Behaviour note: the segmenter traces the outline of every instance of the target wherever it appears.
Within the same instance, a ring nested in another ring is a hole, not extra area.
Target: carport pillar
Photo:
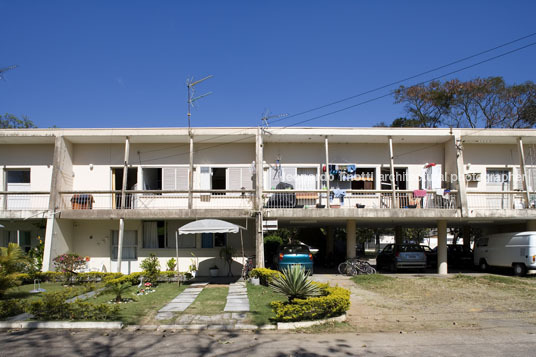
[[[330,179],[331,177],[329,167],[329,147],[328,136],[326,136],[325,139],[325,154],[326,170],[324,173],[325,177],[326,189],[326,207],[330,209]]]
[[[334,253],[334,227],[330,226],[327,229],[327,234],[326,249],[326,253],[329,255]]]
[[[437,250],[437,254],[438,274],[442,275],[446,275],[448,273],[447,258],[447,222],[442,220],[437,222],[438,240]]]
[[[123,179],[121,191],[121,210],[125,209],[126,201],[126,192],[128,169],[128,165],[130,144],[130,140],[127,135],[125,142],[125,151],[123,173]],[[119,223],[118,242],[117,262],[118,268],[117,272],[121,273],[122,258],[122,254],[124,231],[124,219],[122,216]]]
[[[401,226],[396,226],[395,229],[395,244],[399,245],[404,243],[404,240],[402,228]]]
[[[463,226],[463,244],[464,250],[468,251],[470,248],[471,234],[471,230],[469,226]]]
[[[355,258],[356,254],[356,221],[354,220],[348,220],[346,226],[346,235],[347,241],[346,250],[347,250],[346,254],[347,258]]]
[[[189,132],[189,162],[188,183],[188,209],[192,209],[193,207],[193,169],[194,171],[193,164],[194,140],[192,130],[190,127]],[[178,266],[178,261],[177,264]]]
[[[264,262],[264,246],[263,229],[262,220],[263,222],[263,217],[261,212],[259,212],[256,217],[256,268],[263,268],[265,267]]]
[[[256,239],[256,268],[264,268],[264,254],[263,221],[263,178],[264,171],[263,152],[263,141],[261,128],[257,128],[256,139],[255,177],[255,191],[256,227],[255,231]]]

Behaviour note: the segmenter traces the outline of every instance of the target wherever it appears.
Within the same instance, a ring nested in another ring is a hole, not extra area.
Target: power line
[[[394,91],[391,91],[383,95],[376,97],[333,111],[304,120],[296,122],[280,128],[272,128],[272,130],[283,130],[290,127],[295,126],[348,110],[393,95]],[[531,46],[536,45],[536,42],[531,43],[472,64],[461,68],[413,85],[413,86],[422,85],[427,83],[477,66],[494,60],[522,50]],[[194,153],[225,145],[234,143],[246,140],[255,136],[256,135],[252,135],[232,141],[218,144],[205,148],[194,150]],[[204,142],[231,135],[235,135],[249,129],[254,129],[254,127],[248,127],[234,133],[224,134],[197,142],[198,143]],[[149,162],[172,157],[186,155],[190,152],[186,152],[145,160],[140,160],[143,162]],[[519,41],[519,40],[536,35],[535,33],[513,41],[510,41],[508,44]],[[291,117],[297,116],[302,114],[298,113],[275,121],[285,120]],[[144,152],[145,153],[164,150],[172,148],[172,147],[164,149],[158,149]],[[506,44],[495,47],[497,48],[504,47]],[[472,58],[478,55],[468,56],[467,58]],[[492,50],[482,51],[482,53],[486,53]],[[313,109],[305,112],[310,112],[318,109]],[[440,66],[440,67],[443,68],[449,65]],[[177,147],[182,146],[185,144],[174,146]],[[367,92],[369,93],[376,90],[372,90]],[[322,107],[328,106],[333,104],[329,104]],[[458,60],[459,62],[463,60]]]
[[[536,35],[536,32],[513,40],[494,47],[469,56],[462,58],[441,66],[407,77],[403,79],[392,82],[370,90],[365,91],[355,95],[348,97],[326,104],[288,116],[285,118],[283,118],[272,121],[272,124],[280,121],[285,120],[305,114],[315,111],[337,104],[369,94],[407,81],[436,71],[465,61],[482,55],[493,51],[498,49],[523,40]]]

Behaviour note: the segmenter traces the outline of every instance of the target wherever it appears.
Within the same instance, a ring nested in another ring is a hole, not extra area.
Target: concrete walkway
[[[227,297],[227,301],[226,305],[224,309],[225,312],[249,312],[250,309],[248,296],[247,293],[246,282],[238,282],[236,283],[230,284],[228,293]]]
[[[199,283],[197,284],[193,284],[172,300],[166,305],[157,312],[155,319],[158,320],[165,320],[173,318],[173,312],[182,312],[186,310],[195,300],[200,293],[207,284],[208,283]]]

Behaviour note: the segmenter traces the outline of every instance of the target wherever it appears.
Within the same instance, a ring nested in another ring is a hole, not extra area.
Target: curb
[[[331,318],[319,320],[309,321],[293,322],[289,322],[285,323],[279,322],[277,324],[277,330],[288,330],[301,328],[305,328],[317,325],[333,322],[343,322],[347,320],[347,315],[343,313],[343,315]]]
[[[194,330],[198,331],[203,330],[226,331],[254,330],[274,330],[278,327],[275,325],[263,325],[261,326],[245,324],[227,325],[191,324],[186,325],[129,325],[124,327],[125,330],[130,331],[135,331],[146,330],[155,331],[178,330]]]
[[[15,322],[0,322],[0,329],[35,329],[39,328],[50,329],[121,329],[123,326],[122,322],[96,322],[88,321],[80,322],[58,321],[46,321],[42,322],[34,321],[19,321]]]

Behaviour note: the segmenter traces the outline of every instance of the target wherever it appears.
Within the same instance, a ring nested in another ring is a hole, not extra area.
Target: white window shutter
[[[175,189],[179,191],[184,191],[188,190],[188,177],[189,169],[186,167],[178,167],[174,170],[176,170],[176,176]]]
[[[203,190],[210,190],[211,188],[211,172],[210,167],[200,167],[200,189]]]
[[[242,169],[240,168],[233,167],[228,169],[228,181],[227,186],[229,190],[240,190],[242,186],[241,185],[241,179]]]
[[[243,187],[247,190],[251,190],[253,187],[252,177],[251,170],[248,168],[243,168],[241,169],[242,173],[241,187]]]
[[[291,185],[295,188],[296,184],[296,180],[297,168],[295,167],[283,167],[282,170],[282,174],[281,181]]]
[[[165,190],[175,190],[176,179],[176,175],[175,168],[165,167],[167,168],[162,168],[162,189]]]

